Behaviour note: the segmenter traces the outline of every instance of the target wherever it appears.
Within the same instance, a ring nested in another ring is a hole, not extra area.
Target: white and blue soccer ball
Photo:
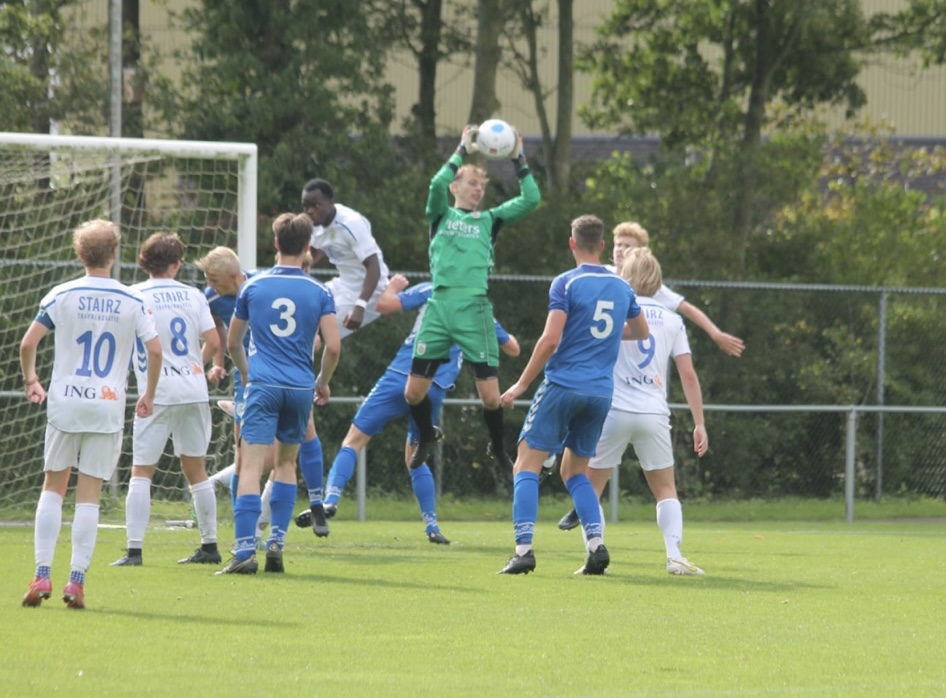
[[[491,159],[501,159],[508,158],[516,147],[518,137],[514,128],[502,119],[493,118],[483,122],[479,127],[476,142],[478,149],[487,157]]]

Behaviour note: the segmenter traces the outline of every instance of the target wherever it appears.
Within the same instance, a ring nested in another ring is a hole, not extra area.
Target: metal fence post
[[[877,405],[882,407],[885,403],[885,365],[886,343],[887,305],[887,291],[883,290],[880,295],[878,314],[878,354],[877,377]],[[884,429],[884,412],[877,412],[877,418],[875,484],[875,500],[880,501],[883,491],[883,451]]]
[[[857,415],[857,408],[853,405],[847,415],[845,478],[844,484],[845,498],[845,519],[847,523],[852,523],[854,519],[855,466],[855,450]]]

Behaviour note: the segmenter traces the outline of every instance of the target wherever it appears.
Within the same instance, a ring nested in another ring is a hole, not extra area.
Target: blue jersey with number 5
[[[321,318],[325,315],[334,315],[336,311],[333,296],[326,286],[306,273],[299,267],[277,266],[267,272],[258,274],[243,284],[237,296],[234,312],[236,318],[248,322],[251,334],[248,362],[250,383],[282,387],[312,389],[316,380],[313,365],[313,345]]]
[[[613,390],[613,368],[619,352],[625,320],[637,317],[641,311],[634,294],[627,282],[603,266],[584,264],[557,277],[551,283],[549,309],[565,312],[567,317],[559,345],[546,365],[545,374],[549,382],[584,394],[610,397]]]

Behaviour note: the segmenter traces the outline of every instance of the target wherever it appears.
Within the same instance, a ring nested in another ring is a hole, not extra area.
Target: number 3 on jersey
[[[603,323],[603,327],[597,324],[593,324],[590,329],[591,335],[597,339],[603,339],[609,336],[612,332],[614,328],[614,321],[609,312],[614,310],[614,301],[598,300],[593,317],[594,323]]]
[[[269,325],[269,328],[274,335],[278,337],[287,337],[293,334],[296,328],[296,321],[293,316],[296,310],[296,305],[291,299],[285,298],[278,298],[273,301],[271,307],[279,312],[279,316],[280,324],[273,323]]]

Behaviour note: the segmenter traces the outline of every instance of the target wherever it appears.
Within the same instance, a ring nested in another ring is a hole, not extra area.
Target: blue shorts
[[[272,444],[276,439],[285,444],[300,444],[304,442],[307,424],[312,407],[314,392],[313,388],[303,389],[251,384],[244,389],[245,401],[244,416],[241,432],[241,439],[250,444]]]
[[[354,417],[353,424],[366,435],[373,437],[382,432],[386,425],[398,418],[407,417],[409,421],[408,436],[410,443],[415,444],[419,441],[416,425],[410,415],[410,409],[404,397],[404,392],[407,381],[406,375],[393,371],[386,371],[374,386]],[[432,383],[428,394],[433,406],[432,416],[434,424],[438,424],[446,390]]]
[[[589,395],[572,391],[543,380],[535,394],[518,440],[524,440],[531,449],[559,454],[565,446],[578,456],[591,457],[595,455],[596,447],[611,404],[611,397]]]

